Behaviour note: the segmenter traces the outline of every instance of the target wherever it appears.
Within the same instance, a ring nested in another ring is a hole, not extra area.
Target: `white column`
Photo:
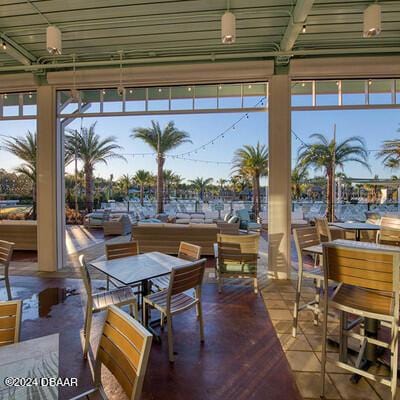
[[[54,88],[50,86],[39,86],[37,92],[37,189],[38,249],[38,265],[39,271],[56,271],[58,267],[59,255],[59,237],[58,226],[59,210],[57,210],[58,199],[57,196],[57,176],[59,168],[57,161],[57,152],[58,144],[56,124],[56,96]]]
[[[269,82],[269,168],[268,221],[268,277],[279,279],[286,279],[290,278],[291,248],[291,235],[290,231],[291,225],[291,92],[290,79],[288,75],[274,75]]]

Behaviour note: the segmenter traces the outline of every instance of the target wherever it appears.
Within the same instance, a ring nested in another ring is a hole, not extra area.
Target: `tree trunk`
[[[158,154],[157,161],[158,166],[157,179],[157,213],[163,213],[164,209],[163,205],[163,190],[164,186],[163,177],[163,168],[165,160],[165,158],[160,154]]]
[[[331,167],[327,168],[327,197],[326,195],[327,203],[327,212],[326,216],[329,222],[333,222],[334,217],[333,214],[333,196],[332,187],[333,171]]]
[[[253,175],[253,209],[256,221],[259,216],[260,210],[260,184],[259,179],[260,179],[259,175],[255,175],[254,177]]]
[[[86,208],[89,213],[93,211],[94,196],[93,187],[94,183],[93,178],[93,168],[91,165],[87,165],[84,169],[85,175],[85,179],[86,199]]]
[[[140,202],[141,206],[144,206],[144,184],[140,184]]]
[[[37,202],[36,198],[37,198],[36,188],[36,184],[34,181],[32,184],[32,211],[31,218],[34,220],[38,219],[37,218]]]

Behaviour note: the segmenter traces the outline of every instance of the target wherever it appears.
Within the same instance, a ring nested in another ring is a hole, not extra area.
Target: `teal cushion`
[[[247,209],[241,209],[236,212],[237,216],[239,217],[241,221],[250,221],[250,215]]]

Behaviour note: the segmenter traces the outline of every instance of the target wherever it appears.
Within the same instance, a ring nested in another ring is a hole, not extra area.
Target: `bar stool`
[[[324,279],[324,284],[328,285],[328,280],[334,280],[340,283],[332,295],[328,297],[328,290],[324,294],[324,307],[321,372],[321,394],[323,398],[325,391],[325,379],[327,327],[327,319],[328,305],[340,311],[340,336],[339,361],[331,361],[337,366],[353,373],[391,387],[391,398],[395,400],[397,387],[398,347],[399,319],[400,252],[387,246],[380,246],[363,243],[359,246],[347,246],[343,244],[327,243],[323,245]],[[391,350],[390,364],[391,370],[389,378],[376,375],[361,369],[360,367],[366,347],[377,346]],[[391,328],[390,342],[388,343],[365,335],[364,330],[360,330],[360,334],[350,331],[347,319],[349,313],[365,319],[381,321]],[[349,337],[359,340],[361,344],[360,351],[355,364],[350,364],[347,355],[347,342]]]

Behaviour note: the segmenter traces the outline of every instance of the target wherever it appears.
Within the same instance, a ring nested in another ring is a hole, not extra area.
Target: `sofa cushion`
[[[179,219],[190,219],[190,214],[186,213],[180,213],[180,212],[176,214],[176,218]]]
[[[193,213],[190,215],[191,219],[203,219],[204,221],[205,215],[204,213],[203,213]]]
[[[177,224],[188,224],[192,221],[191,220],[190,218],[185,219],[187,218],[181,218],[183,219],[178,219],[174,222]]]
[[[190,224],[191,223],[203,224],[205,221],[206,220],[202,219],[191,218],[190,220]]]
[[[257,265],[256,264],[248,263],[239,264],[233,263],[226,263],[224,264],[223,264],[219,267],[221,271],[221,272],[230,273],[228,272],[237,273],[256,273],[257,269]]]

